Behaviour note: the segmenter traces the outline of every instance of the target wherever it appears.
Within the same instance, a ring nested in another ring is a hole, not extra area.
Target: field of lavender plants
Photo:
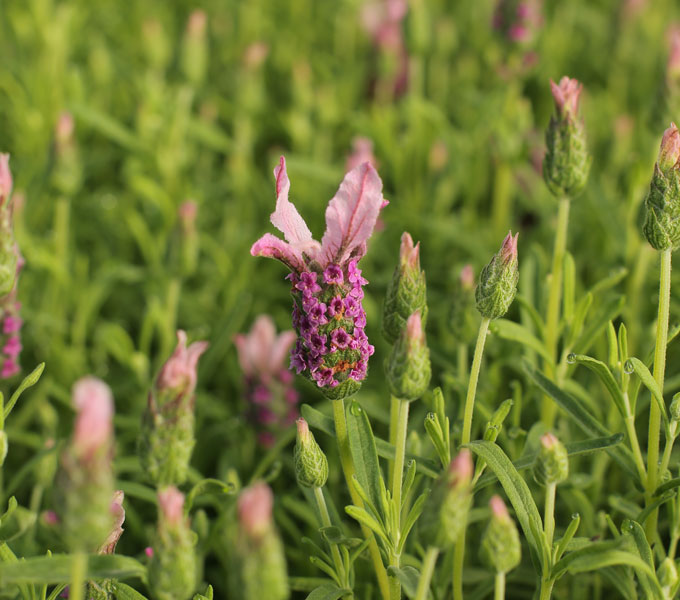
[[[680,245],[680,36],[680,6],[671,0],[342,0],[159,1],[5,0],[0,9],[0,598],[28,600],[503,600],[669,600],[680,596],[680,449],[673,448],[680,431],[680,281],[672,269],[672,254]]]

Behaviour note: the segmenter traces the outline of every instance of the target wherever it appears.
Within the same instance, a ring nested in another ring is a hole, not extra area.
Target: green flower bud
[[[299,484],[304,487],[323,487],[327,481],[328,475],[328,462],[325,455],[319,446],[309,428],[307,423],[302,417],[296,420],[297,428],[297,437],[294,452],[294,461],[296,477]]]
[[[643,229],[645,237],[652,247],[657,250],[676,250],[680,245],[680,132],[673,122],[670,127],[664,133],[657,162],[655,166],[649,192],[645,201],[645,218]]]
[[[186,348],[186,334],[182,331],[177,331],[178,344],[173,354],[163,366],[149,395],[147,409],[143,417],[140,437],[138,441],[138,451],[141,463],[149,478],[158,486],[181,484],[186,480],[188,467],[195,442],[194,435],[194,392],[197,374],[197,364],[201,355],[207,348],[207,342],[195,342]]]
[[[475,285],[474,272],[472,266],[468,264],[464,266],[457,281],[454,293],[451,299],[452,308],[451,311],[451,329],[454,338],[463,342],[467,342],[473,340],[478,328],[478,319],[474,311],[475,305]]]
[[[153,555],[148,568],[149,585],[156,600],[187,600],[196,588],[196,577],[195,536],[184,513],[184,495],[174,487],[170,486],[161,490],[158,494],[159,513],[157,527],[153,545]]]
[[[111,500],[113,496],[113,476],[111,467],[113,402],[108,386],[94,377],[86,377],[76,383],[73,390],[73,401],[77,411],[73,434],[69,444],[61,456],[60,469],[57,477],[55,505],[58,510],[59,521],[64,539],[68,548],[75,552],[93,552],[106,540],[113,526],[114,516],[111,511]]]
[[[499,251],[484,268],[481,273],[479,282],[475,294],[477,309],[484,318],[495,319],[504,316],[512,303],[516,294],[519,275],[518,270],[517,247],[518,233],[513,237],[510,231],[505,239]]]
[[[415,245],[409,233],[404,232],[401,239],[400,262],[388,287],[383,314],[383,335],[392,345],[396,342],[405,328],[407,319],[415,312],[420,312],[425,325],[427,314],[425,273],[420,269],[419,252],[419,243]]]
[[[559,484],[567,479],[569,471],[568,455],[565,447],[552,433],[546,433],[541,438],[541,447],[534,463],[533,470],[535,480],[540,484],[544,485]]]
[[[411,401],[420,398],[427,390],[431,376],[431,369],[429,351],[425,339],[420,313],[416,312],[409,317],[405,329],[396,343],[386,364],[387,381],[391,392],[394,396],[403,400]]]
[[[680,422],[680,393],[676,393],[673,397],[672,401],[670,405],[669,410],[671,420],[676,422]]]
[[[184,74],[191,83],[195,85],[200,85],[204,79],[207,67],[208,59],[208,50],[206,32],[207,18],[206,13],[202,10],[194,10],[189,17],[185,34],[182,46],[181,63],[182,69]]]
[[[480,551],[481,559],[500,573],[506,573],[518,566],[521,560],[521,544],[517,528],[500,496],[494,495],[490,501],[492,516],[482,538]]]
[[[427,540],[429,544],[441,549],[449,547],[455,543],[460,533],[464,528],[467,521],[468,512],[472,502],[471,485],[473,466],[471,455],[469,450],[463,448],[453,460],[445,473],[440,476],[427,500],[419,521],[421,537]]]
[[[239,577],[235,587],[235,596],[243,600],[287,600],[290,595],[285,558],[282,544],[272,521],[273,496],[268,486],[263,483],[257,483],[241,493],[238,502],[238,531],[236,550]]]
[[[582,86],[577,80],[563,77],[558,85],[551,80],[551,88],[557,112],[551,118],[546,134],[546,152],[543,164],[544,179],[551,193],[557,197],[567,196],[573,198],[581,192],[586,184],[591,162],[587,152],[584,125],[578,118],[578,104]]]

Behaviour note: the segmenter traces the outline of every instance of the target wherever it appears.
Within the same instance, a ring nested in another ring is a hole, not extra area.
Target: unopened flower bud
[[[655,165],[649,191],[645,201],[645,221],[643,227],[643,232],[647,240],[655,250],[676,250],[680,245],[680,133],[675,124],[671,123],[670,127],[664,132],[657,161]]]
[[[194,444],[194,392],[197,376],[197,362],[208,346],[207,342],[195,342],[186,347],[186,333],[181,330],[177,332],[178,344],[173,354],[163,366],[149,395],[147,409],[143,419],[138,448],[141,463],[149,478],[157,485],[171,485],[180,484],[185,481]]]
[[[534,463],[533,470],[535,480],[540,484],[547,486],[553,484],[559,484],[567,479],[569,471],[568,453],[563,444],[551,433],[546,433],[540,439],[540,449]]]
[[[181,60],[183,71],[188,80],[195,85],[199,84],[204,80],[208,61],[208,49],[206,35],[207,16],[205,12],[201,10],[195,10],[190,14],[183,43]]]
[[[430,544],[440,548],[445,548],[454,544],[466,524],[468,512],[472,501],[471,482],[474,468],[470,451],[464,447],[452,461],[446,472],[440,476],[428,498],[419,522],[423,539],[427,539]]]
[[[518,566],[521,560],[521,544],[517,527],[509,514],[506,506],[500,496],[495,495],[490,499],[491,519],[482,537],[480,552],[483,561],[490,565],[499,573],[506,573]]]
[[[234,590],[239,598],[246,600],[286,600],[290,596],[285,558],[282,544],[272,520],[273,497],[270,488],[265,483],[257,483],[242,492],[238,500],[238,530],[236,548],[236,555],[239,577]]]
[[[557,197],[566,196],[572,198],[582,191],[586,184],[591,162],[587,152],[584,126],[578,115],[578,107],[582,86],[577,80],[563,77],[558,85],[551,80],[551,88],[556,110],[550,121],[546,134],[546,152],[543,164],[543,174],[547,185],[552,194]]]
[[[68,547],[74,551],[93,551],[100,547],[111,531],[114,519],[111,510],[111,499],[113,495],[113,479],[111,466],[113,401],[109,388],[101,381],[93,377],[85,377],[75,384],[73,392],[74,407],[78,411],[71,441],[62,455],[56,490],[57,498],[55,505],[58,509],[64,538]]]
[[[519,276],[518,269],[517,247],[518,233],[513,237],[510,231],[503,242],[499,251],[484,268],[481,273],[479,283],[476,289],[475,296],[477,309],[483,317],[491,319],[499,318],[505,315],[516,295]]]
[[[316,441],[306,422],[302,417],[296,420],[297,428],[297,437],[294,452],[294,461],[296,477],[299,484],[304,487],[323,487],[327,481],[328,475],[328,460]]]
[[[406,325],[406,321],[413,312],[420,312],[425,324],[427,313],[425,273],[420,269],[419,252],[420,248],[418,242],[415,246],[409,233],[404,232],[401,239],[400,258],[399,264],[388,287],[384,308],[383,319],[383,335],[392,345],[398,340]]]
[[[431,376],[431,370],[429,350],[425,340],[425,334],[421,317],[419,312],[414,312],[407,320],[406,327],[394,346],[386,364],[386,372],[388,385],[392,394],[399,399],[410,401],[420,398],[427,390]]]
[[[191,530],[189,522],[184,513],[184,496],[173,486],[161,490],[158,495],[159,513],[157,527],[153,545],[153,555],[148,567],[149,584],[155,598],[159,600],[185,600],[191,596],[196,586],[195,534]]]
[[[475,280],[474,271],[472,265],[468,264],[463,267],[458,278],[452,295],[450,299],[451,307],[451,330],[454,338],[463,343],[467,342],[474,338],[478,327],[478,319],[475,310]]]
[[[672,421],[680,422],[680,393],[676,393],[673,397],[669,409],[669,413]]]

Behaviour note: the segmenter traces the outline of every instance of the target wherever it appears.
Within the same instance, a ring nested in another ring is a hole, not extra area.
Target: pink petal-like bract
[[[281,333],[277,338],[272,348],[269,360],[270,362],[270,368],[273,373],[285,368],[286,361],[290,353],[290,349],[297,337],[296,331],[289,330]]]
[[[101,448],[108,449],[112,432],[113,406],[113,399],[109,387],[102,381],[94,377],[89,376],[82,378],[75,383],[73,390],[73,403],[78,413],[76,418],[73,436],[73,443],[79,455],[87,457],[92,455]]]
[[[305,270],[305,263],[301,251],[295,248],[291,245],[269,233],[266,233],[258,240],[253,245],[250,252],[252,256],[259,256],[273,258],[277,259],[285,264],[293,271],[300,272]]]
[[[157,383],[158,389],[168,389],[183,388],[184,393],[191,395],[195,388],[197,377],[197,366],[200,356],[208,349],[208,342],[195,342],[186,348],[186,333],[181,330],[177,330],[177,336],[178,342],[175,350],[163,366],[158,376]]]
[[[273,170],[276,180],[276,191],[277,199],[275,212],[270,217],[272,224],[284,234],[285,240],[297,249],[312,253],[318,250],[318,243],[314,241],[310,230],[294,205],[289,201],[288,197],[290,186],[290,182],[287,175],[285,158],[281,156],[279,165]]]
[[[330,263],[341,264],[358,248],[360,254],[366,242],[372,234],[378,215],[383,204],[382,181],[373,167],[367,161],[346,174],[337,192],[330,202],[326,210],[326,230],[322,239],[323,267]]]
[[[158,500],[161,516],[168,524],[175,525],[179,524],[183,518],[184,496],[175,486],[170,486],[158,492]]]

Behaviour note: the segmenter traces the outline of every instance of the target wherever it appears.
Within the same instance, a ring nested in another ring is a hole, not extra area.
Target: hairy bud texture
[[[518,234],[513,237],[510,231],[503,242],[499,251],[484,268],[480,275],[479,283],[475,291],[476,307],[483,317],[491,319],[499,318],[505,315],[516,295],[519,276],[517,248]]]
[[[492,514],[491,519],[483,535],[480,549],[481,559],[500,573],[505,573],[517,567],[521,560],[521,544],[517,528],[500,496],[494,495],[489,502]]]
[[[296,444],[294,450],[294,461],[296,477],[299,484],[304,487],[323,487],[327,481],[328,475],[328,460],[316,441],[306,422],[303,418],[299,418],[296,423],[297,425],[297,433]]]

